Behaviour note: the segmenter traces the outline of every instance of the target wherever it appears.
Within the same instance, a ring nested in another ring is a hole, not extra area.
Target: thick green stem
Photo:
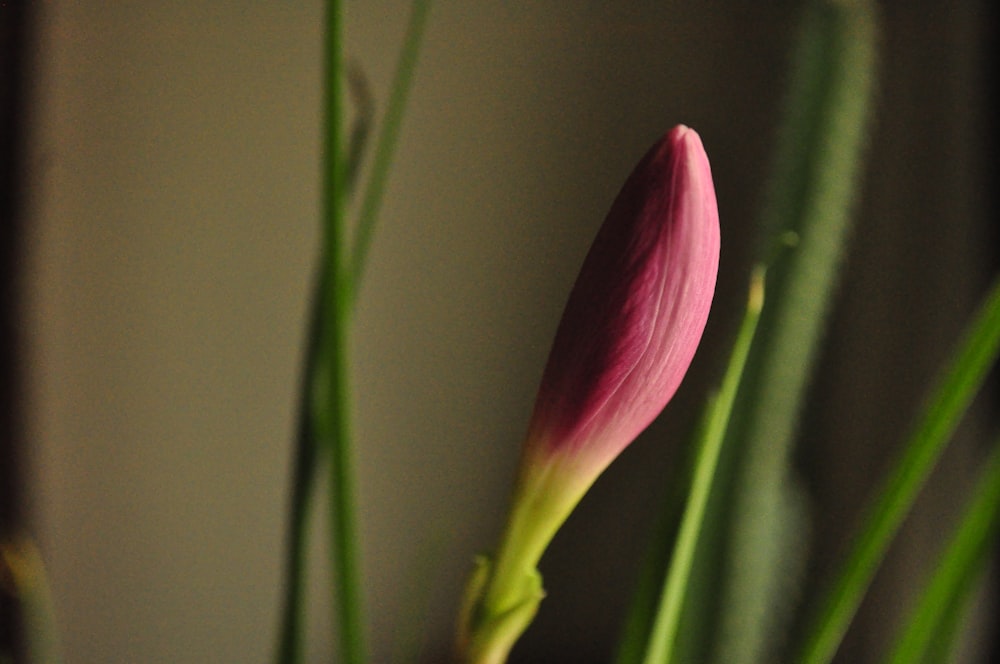
[[[522,458],[522,473],[514,494],[509,519],[494,561],[481,560],[466,589],[458,638],[459,659],[464,664],[500,664],[505,661],[510,650],[532,620],[544,595],[537,566],[542,555],[555,533],[585,492],[587,485],[571,475],[563,472],[558,463],[536,462]]]

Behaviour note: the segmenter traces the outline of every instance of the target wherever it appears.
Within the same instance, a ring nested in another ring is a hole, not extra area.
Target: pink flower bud
[[[717,278],[720,244],[718,212],[709,163],[698,134],[685,126],[676,127],[650,149],[632,173],[616,199],[587,256],[569,298],[546,366],[528,431],[508,523],[494,560],[479,571],[479,581],[470,592],[459,640],[462,652],[487,654],[465,658],[471,662],[500,662],[537,608],[541,595],[536,566],[545,548],[578,501],[607,465],[650,424],[674,395],[693,358],[708,318]]]
[[[677,390],[691,362],[706,324],[716,284],[720,246],[718,213],[709,163],[697,132],[679,125],[653,146],[631,174],[614,203],[587,256],[565,308],[545,370],[530,425],[526,452],[537,458],[556,454],[583,473],[597,475],[658,415]]]

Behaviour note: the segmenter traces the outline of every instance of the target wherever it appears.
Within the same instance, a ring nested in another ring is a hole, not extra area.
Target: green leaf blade
[[[885,552],[944,448],[1000,352],[1000,279],[987,295],[960,344],[951,364],[939,380],[922,418],[907,441],[892,473],[884,483],[843,566],[820,604],[795,661],[804,664],[826,664],[831,661]]]
[[[1000,527],[1000,441],[997,441],[965,510],[960,523],[944,550],[933,574],[890,655],[886,659],[887,664],[908,664],[914,662],[930,664],[930,660],[943,661],[948,649],[936,652],[935,643],[950,643],[958,621],[952,618],[962,613],[961,609],[967,602],[976,578],[981,576]]]

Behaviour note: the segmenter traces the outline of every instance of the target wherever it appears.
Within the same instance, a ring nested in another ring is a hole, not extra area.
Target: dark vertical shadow
[[[20,302],[19,255],[23,226],[24,127],[26,50],[30,22],[24,2],[2,2],[0,6],[0,542],[22,525],[24,517],[23,446],[21,406],[22,385],[19,367],[19,320]],[[0,566],[0,657],[10,653],[19,662],[18,617],[14,597],[1,575],[4,570]]]
[[[979,55],[980,65],[985,72],[987,89],[986,114],[990,120],[985,144],[986,148],[982,160],[985,173],[983,187],[989,192],[987,201],[989,225],[988,241],[993,248],[992,263],[994,274],[1000,274],[1000,222],[997,217],[1000,212],[1000,166],[997,162],[997,156],[1000,152],[1000,125],[996,120],[1000,111],[1000,77],[997,62],[993,48],[984,48]],[[1000,10],[995,3],[983,2],[987,16],[984,44],[995,45],[1000,34]],[[1000,430],[1000,371],[995,368],[987,385],[991,395],[993,411],[990,426],[993,432]],[[1000,607],[1000,536],[995,544],[992,568],[993,587],[990,607],[995,617]],[[991,631],[991,641],[986,662],[1000,663],[1000,630],[993,621]]]

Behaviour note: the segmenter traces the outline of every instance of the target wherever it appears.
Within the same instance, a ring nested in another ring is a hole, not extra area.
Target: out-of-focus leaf
[[[887,660],[888,664],[945,664],[951,648],[935,650],[935,644],[953,645],[958,622],[954,617],[963,615],[975,585],[975,580],[981,578],[1000,527],[1000,441],[997,441],[960,523],[940,558],[934,572],[897,643]]]
[[[750,664],[772,661],[780,644],[775,635],[789,626],[797,594],[792,584],[805,563],[804,508],[798,497],[790,462],[803,403],[827,320],[848,232],[869,122],[875,63],[876,21],[870,3],[813,0],[805,7],[776,161],[763,218],[764,252],[782,235],[793,232],[799,242],[768,270],[768,296],[734,410],[727,446],[734,453],[731,491],[720,500],[719,522],[725,529],[721,584],[711,596],[717,598],[713,658],[718,664]]]
[[[831,660],[885,552],[952,434],[1000,353],[1000,279],[989,292],[967,331],[950,365],[940,379],[923,415],[875,499],[844,563],[827,593],[822,596],[795,661],[807,664],[825,664]]]

